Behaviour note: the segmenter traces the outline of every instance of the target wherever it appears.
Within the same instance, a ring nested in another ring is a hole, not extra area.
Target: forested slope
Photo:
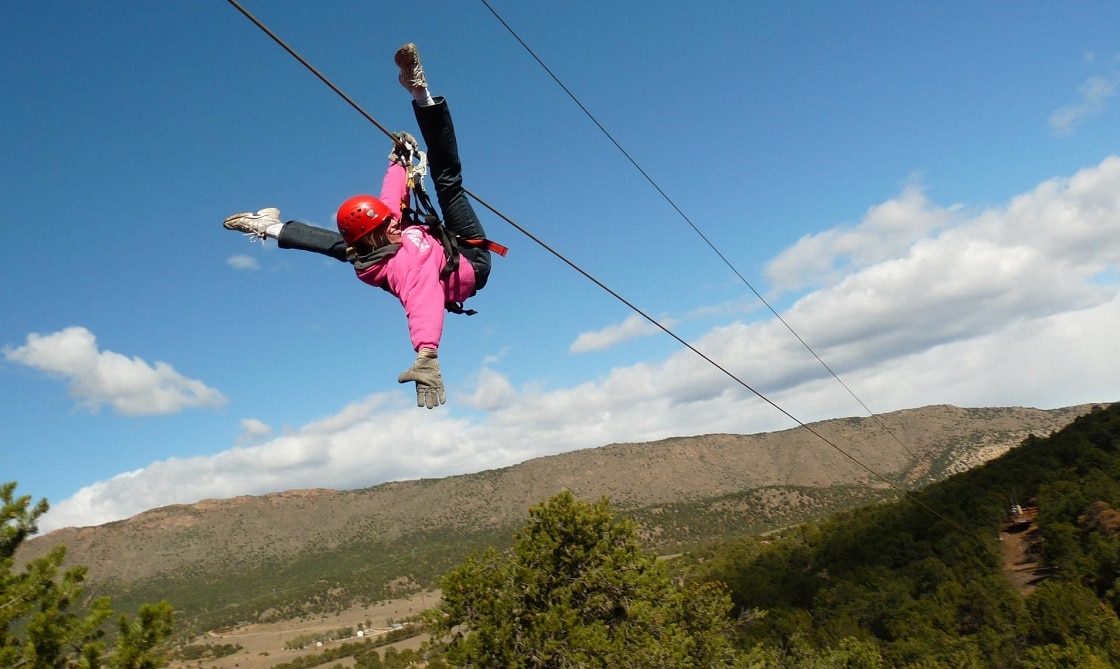
[[[1020,447],[980,467],[931,486],[905,500],[862,508],[790,530],[780,537],[753,538],[720,545],[702,553],[694,577],[727,582],[743,615],[743,646],[837,648],[848,638],[874,642],[888,667],[1063,667],[1120,666],[1120,587],[1120,511],[1120,405],[1116,404],[1093,412],[1048,438],[1030,437]],[[1022,597],[1004,575],[998,536],[1013,501],[1037,507],[1038,555],[1047,578],[1028,596]]]

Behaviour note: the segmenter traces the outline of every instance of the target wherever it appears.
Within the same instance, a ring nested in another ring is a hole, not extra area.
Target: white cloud
[[[242,270],[256,270],[260,268],[259,263],[255,257],[242,254],[237,254],[227,259],[227,264],[235,269]]]
[[[187,408],[223,406],[226,400],[222,394],[199,381],[182,376],[171,365],[158,361],[152,365],[136,357],[130,358],[111,351],[99,351],[94,335],[86,328],[73,326],[51,334],[29,334],[25,345],[18,347],[7,346],[2,350],[7,360],[68,380],[70,395],[83,407],[94,413],[103,405],[109,405],[119,414],[131,416],[175,413]]]
[[[475,392],[462,398],[465,404],[473,409],[485,411],[494,411],[508,405],[518,392],[506,377],[488,367],[483,367],[477,375]]]
[[[662,330],[638,314],[632,314],[621,323],[612,324],[598,331],[579,334],[570,347],[570,352],[576,354],[607,349],[614,346],[627,341],[660,333]],[[673,321],[669,320],[660,321],[668,327],[672,327]]]
[[[251,442],[256,441],[271,435],[273,431],[272,427],[260,420],[253,418],[242,419],[240,423],[242,432],[238,439],[238,442]]]
[[[875,412],[937,403],[973,406],[1023,405],[1045,407],[1115,400],[1120,362],[1120,294],[1120,158],[1112,157],[1069,178],[1048,181],[996,208],[967,215],[931,204],[910,186],[896,199],[872,209],[860,227],[819,235],[828,263],[790,262],[786,279],[792,283],[843,270],[831,283],[802,297],[782,316]],[[461,389],[454,402],[479,412],[463,419],[455,406],[435,412],[419,411],[398,394],[375,395],[345,407],[335,415],[248,448],[237,447],[212,456],[163,461],[89,486],[60,503],[43,520],[43,529],[106,522],[169,503],[307,487],[357,488],[392,480],[450,475],[509,465],[533,457],[611,443],[715,432],[751,433],[794,427],[790,419],[685,348],[661,360],[612,369],[606,377],[563,389],[514,383],[491,363],[481,368],[471,388]],[[857,403],[777,320],[725,322],[696,340],[695,347],[803,422],[862,413]],[[627,324],[598,333],[603,341],[618,340]],[[847,233],[866,241],[870,249],[837,240]],[[806,249],[799,244],[779,257],[792,258]]]
[[[1083,83],[1079,90],[1080,99],[1076,103],[1058,109],[1051,114],[1049,123],[1053,131],[1060,136],[1067,136],[1073,133],[1075,129],[1090,117],[1100,115],[1107,109],[1108,101],[1115,95],[1120,84],[1120,72],[1113,72],[1103,76],[1092,76]]]
[[[870,208],[860,223],[853,227],[837,228],[803,238],[769,262],[766,267],[767,275],[776,291],[790,291],[834,282],[845,274],[870,264],[897,256],[917,240],[925,237],[952,222],[957,208],[941,208],[931,205],[919,184],[914,183],[907,186],[899,197]]]

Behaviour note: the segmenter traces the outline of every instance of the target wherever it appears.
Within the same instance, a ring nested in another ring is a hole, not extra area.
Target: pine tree
[[[443,604],[429,619],[435,635],[449,640],[446,658],[453,665],[483,668],[540,669],[553,667],[674,668],[730,666],[734,654],[729,638],[731,601],[723,587],[712,585],[676,585],[655,558],[642,552],[635,522],[614,515],[605,499],[593,504],[580,502],[566,491],[531,509],[529,521],[516,537],[514,549],[505,555],[493,550],[471,557],[442,580]]]
[[[0,484],[0,669],[97,669],[103,666],[113,669],[151,669],[163,664],[153,650],[172,630],[172,610],[167,602],[142,606],[137,621],[122,615],[118,620],[118,633],[114,652],[106,653],[105,624],[113,614],[108,597],[95,598],[84,611],[80,608],[86,568],[75,567],[62,571],[66,547],[59,546],[46,555],[32,560],[16,573],[14,569],[16,552],[23,541],[37,533],[37,519],[50,508],[44,499],[32,506],[30,496],[15,497],[16,482]]]

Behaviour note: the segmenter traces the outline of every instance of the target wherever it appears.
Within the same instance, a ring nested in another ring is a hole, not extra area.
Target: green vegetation
[[[630,667],[769,669],[1094,669],[1120,665],[1120,404],[1094,411],[1047,438],[1033,436],[999,459],[901,498],[894,490],[776,486],[703,501],[626,509],[618,516],[606,500],[585,504],[566,492],[534,506],[521,530],[497,527],[421,528],[371,552],[369,542],[309,552],[292,562],[251,561],[233,581],[184,573],[131,591],[178,596],[206,623],[316,616],[414,591],[440,580],[444,600],[424,617],[435,640],[418,650],[374,649],[420,632],[416,625],[357,643],[340,643],[276,669],[307,669],[351,659],[358,669],[408,666],[485,668]],[[28,498],[14,499],[12,483],[3,492],[4,531],[0,540],[0,667],[151,667],[159,663],[153,649],[170,627],[170,606],[142,607],[137,622],[121,617],[116,652],[107,652],[101,629],[111,614],[106,599],[93,599],[85,613],[71,612],[81,593],[82,569],[60,573],[64,548],[32,562],[19,574],[11,573],[13,550],[30,534],[46,503],[31,509]],[[1038,567],[1033,584],[1009,579],[1000,536],[1023,538]],[[206,646],[181,648],[180,659],[211,660],[242,649],[237,646]],[[1016,502],[1034,509],[1010,536],[1009,509]],[[858,504],[865,506],[812,522],[803,519]],[[687,553],[674,560],[657,560],[652,551]],[[699,542],[736,533],[737,538],[701,546]]]
[[[184,573],[138,583],[116,597],[119,602],[132,603],[159,596],[173,602],[177,610],[187,612],[181,619],[185,629],[195,631],[233,625],[242,621],[267,622],[338,613],[357,604],[366,605],[415,592],[433,584],[469,551],[505,541],[494,533],[443,532],[414,533],[391,544],[373,543],[350,544],[330,551],[310,550],[292,561],[273,560],[230,566],[224,573],[207,575]]]
[[[215,659],[232,655],[244,649],[240,644],[193,644],[179,648],[175,654],[176,659],[184,661],[195,661],[203,659]]]
[[[731,667],[759,669],[1045,669],[1120,666],[1120,432],[1120,405],[1091,413],[1048,439],[1032,437],[1002,458],[897,501],[876,504],[773,534],[720,543],[675,561],[658,562],[641,551],[638,523],[613,515],[605,501],[586,505],[566,492],[535,507],[511,549],[479,552],[444,577],[442,606],[428,615],[434,636],[446,642],[444,659],[453,667]],[[1037,506],[1036,552],[1046,578],[1023,596],[1005,575],[999,532],[1006,526],[1013,499]]]
[[[614,516],[605,500],[593,505],[581,502],[567,491],[530,510],[530,518],[507,555],[493,549],[472,557],[442,580],[443,603],[429,618],[433,636],[448,640],[446,659],[454,666],[503,669],[562,667],[644,668],[649,667],[712,667],[724,665],[730,656],[730,598],[717,584],[677,586],[656,559],[641,550],[634,521]]]
[[[341,647],[356,651],[361,648],[368,647],[378,647],[417,636],[423,633],[426,629],[423,624],[411,623],[394,625],[394,629],[384,633],[379,633],[363,642],[344,643]],[[285,649],[294,650],[309,648],[318,644],[345,639],[356,638],[355,629],[347,627],[321,633],[300,635],[286,642]],[[351,652],[342,652],[337,657],[346,657],[356,654]],[[338,652],[337,648],[327,652]]]
[[[826,521],[797,526],[771,541],[744,539],[697,552],[689,578],[727,583],[739,611],[765,611],[740,627],[739,647],[772,654],[768,666],[785,666],[800,653],[828,653],[856,643],[875,652],[872,666],[918,669],[974,667],[1013,668],[1120,666],[1120,581],[1120,450],[1120,404],[1087,415],[1046,440],[1032,437],[1000,459],[927,488],[910,499],[839,514]],[[1004,575],[998,535],[1013,498],[1038,506],[1039,555],[1048,580],[1024,598]]]
[[[362,669],[393,669],[413,666],[417,662],[426,658],[435,659],[439,652],[430,652],[427,646],[418,651],[410,649],[400,650],[393,648],[386,649],[383,657],[374,649],[418,636],[426,629],[421,625],[410,625],[362,642],[343,643],[319,653],[306,655],[292,661],[276,665],[271,669],[309,669],[347,658],[354,658],[356,666]],[[429,662],[428,669],[437,669],[440,665]]]
[[[172,611],[168,602],[142,606],[135,621],[122,614],[116,624],[116,642],[111,652],[107,650],[105,626],[113,614],[108,597],[94,599],[85,611],[78,610],[83,594],[84,567],[61,571],[66,548],[60,547],[14,571],[14,555],[22,542],[37,532],[36,520],[49,509],[45,499],[32,506],[30,496],[15,497],[16,482],[0,485],[0,668],[26,667],[36,669],[71,667],[94,669],[104,666],[113,669],[146,669],[164,664],[154,649],[172,630]]]
[[[619,507],[619,512],[624,512],[638,522],[643,543],[651,550],[663,553],[692,548],[717,540],[770,531],[824,517],[839,511],[897,498],[898,494],[894,489],[852,485],[834,485],[826,487],[788,486],[766,486],[703,500],[634,508]]]
[[[389,544],[374,541],[348,544],[328,551],[312,548],[294,560],[252,560],[249,556],[219,573],[184,570],[168,576],[142,581],[114,594],[114,601],[133,606],[157,598],[173,601],[185,628],[196,631],[232,625],[241,621],[265,622],[336,613],[356,604],[369,604],[434,586],[440,578],[472,552],[491,547],[508,548],[517,527],[512,525],[489,528],[445,528],[408,534]],[[825,488],[773,486],[700,501],[624,509],[639,525],[639,537],[649,550],[665,553],[695,548],[716,539],[773,530],[863,504],[870,504],[895,497],[894,491],[855,486],[839,485]]]
[[[385,484],[362,491],[301,491],[201,505],[173,505],[85,532],[67,531],[71,559],[90,566],[87,593],[112,596],[115,604],[127,610],[158,598],[174,602],[180,625],[194,632],[252,622],[318,618],[434,586],[439,578],[473,551],[492,546],[505,550],[526,516],[527,503],[556,492],[548,482],[562,476],[580,496],[610,489],[612,505],[639,523],[645,549],[667,555],[693,550],[713,541],[788,527],[836,512],[893,498],[896,492],[884,487],[831,484],[850,480],[850,475],[831,469],[799,432],[787,431],[763,435],[705,435],[644,444],[622,444],[468,476]],[[973,461],[981,447],[1010,444],[1033,428],[1044,433],[1063,426],[1085,407],[1054,410],[927,408],[871,418],[825,421],[819,428],[873,448],[884,459],[889,479],[904,487],[938,478]],[[786,448],[806,449],[800,481],[820,481],[824,486],[778,485],[703,499],[701,490],[738,490],[748,480],[782,480],[792,462],[765,454],[784,453]],[[905,450],[884,428],[907,439]],[[686,467],[684,472],[673,464],[687,453]],[[46,550],[50,537],[29,550]],[[915,453],[923,453],[923,462],[911,461]]]
[[[355,632],[353,628],[347,627],[320,633],[300,635],[290,640],[285,643],[285,648],[290,650],[295,649],[302,649],[311,647],[319,643],[323,643],[343,639],[351,638],[355,636]]]

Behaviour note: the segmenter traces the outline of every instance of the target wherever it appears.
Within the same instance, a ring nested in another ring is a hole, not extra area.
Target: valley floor
[[[208,669],[266,669],[304,656],[323,652],[333,646],[345,643],[354,643],[389,632],[395,622],[418,615],[423,611],[436,605],[439,600],[439,592],[428,591],[414,594],[409,597],[382,602],[374,606],[349,609],[338,614],[263,624],[248,624],[221,630],[213,630],[190,641],[190,645],[239,645],[243,648],[233,655],[215,659],[210,657],[190,661],[176,660],[169,663],[169,669],[194,669],[204,666]],[[285,643],[302,636],[323,633],[344,628],[357,628],[363,625],[367,632],[364,638],[357,637],[324,643],[322,647],[299,650],[285,650]],[[402,650],[408,648],[417,649],[429,636],[421,635],[390,645]]]

